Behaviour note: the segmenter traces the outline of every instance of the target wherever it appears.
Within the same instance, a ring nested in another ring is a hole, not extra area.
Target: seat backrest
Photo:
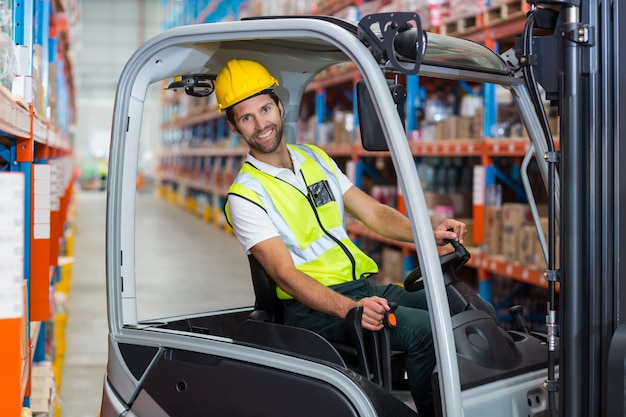
[[[284,311],[284,302],[277,297],[276,290],[276,283],[267,273],[259,262],[252,254],[248,255],[255,296],[255,310],[262,310],[266,312],[270,322],[283,324],[284,320],[283,309]]]
[[[346,318],[353,344],[347,344],[331,341],[334,353],[339,353],[342,362],[348,356],[356,356],[358,372],[377,383],[386,389],[391,390],[391,358],[389,344],[389,336],[387,328],[379,332],[364,331],[361,327],[362,307],[356,307],[351,310]],[[252,254],[248,255],[255,295],[255,310],[251,315],[252,319],[258,321],[268,321],[272,323],[284,324],[284,301],[279,299],[276,292],[277,284]],[[278,338],[270,340],[268,332],[263,340],[267,343],[277,343]],[[290,350],[301,351],[295,348],[294,342],[290,342]],[[258,327],[251,323],[252,328],[257,336]],[[367,344],[365,335],[370,340]],[[330,361],[337,363],[336,359]]]

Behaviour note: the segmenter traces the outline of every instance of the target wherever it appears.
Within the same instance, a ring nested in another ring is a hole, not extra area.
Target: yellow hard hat
[[[217,76],[215,82],[215,92],[217,100],[217,109],[219,112],[264,90],[278,85],[278,81],[266,69],[266,68],[257,62],[249,60],[238,60],[234,59],[227,62],[227,63]]]

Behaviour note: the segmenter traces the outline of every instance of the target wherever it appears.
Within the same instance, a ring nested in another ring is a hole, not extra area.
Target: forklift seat
[[[349,312],[346,319],[353,343],[349,344],[333,341],[328,341],[337,351],[348,366],[382,387],[390,391],[392,383],[391,358],[389,335],[387,328],[376,332],[365,330],[361,327],[362,307],[356,307]],[[253,255],[248,255],[255,295],[255,304],[254,309],[249,318],[253,320],[269,321],[273,323],[284,324],[284,301],[279,299],[276,292],[276,284]]]

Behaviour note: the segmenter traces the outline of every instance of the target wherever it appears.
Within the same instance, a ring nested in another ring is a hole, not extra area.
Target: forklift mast
[[[535,68],[538,83],[544,88],[547,99],[557,106],[560,118],[560,151],[558,155],[561,182],[560,227],[560,271],[554,275],[560,283],[559,310],[559,380],[546,383],[548,390],[559,391],[559,416],[626,416],[625,391],[626,329],[621,319],[626,300],[626,268],[620,261],[626,257],[626,245],[620,245],[620,237],[626,233],[626,222],[619,221],[626,216],[626,205],[621,204],[626,188],[626,177],[621,174],[621,161],[626,160],[626,147],[620,146],[624,135],[619,121],[626,120],[626,106],[620,106],[620,93],[626,91],[626,25],[626,11],[619,7],[618,1],[586,0],[527,0],[532,7],[528,17],[538,10],[536,23],[546,29],[546,22],[552,22],[553,35],[533,35],[533,48],[537,54],[528,60]]]

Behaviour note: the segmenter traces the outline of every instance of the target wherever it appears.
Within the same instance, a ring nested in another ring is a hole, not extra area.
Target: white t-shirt
[[[235,196],[229,196],[228,200],[233,231],[246,252],[260,242],[273,237],[279,236],[278,232],[270,218],[262,208],[246,199]],[[295,174],[289,168],[279,168],[260,161],[248,153],[246,160],[262,171],[281,179],[296,187],[306,195],[307,187],[301,174],[300,170],[305,157],[289,148],[290,155],[293,162]],[[342,195],[354,185],[339,169],[333,161],[338,174]]]

